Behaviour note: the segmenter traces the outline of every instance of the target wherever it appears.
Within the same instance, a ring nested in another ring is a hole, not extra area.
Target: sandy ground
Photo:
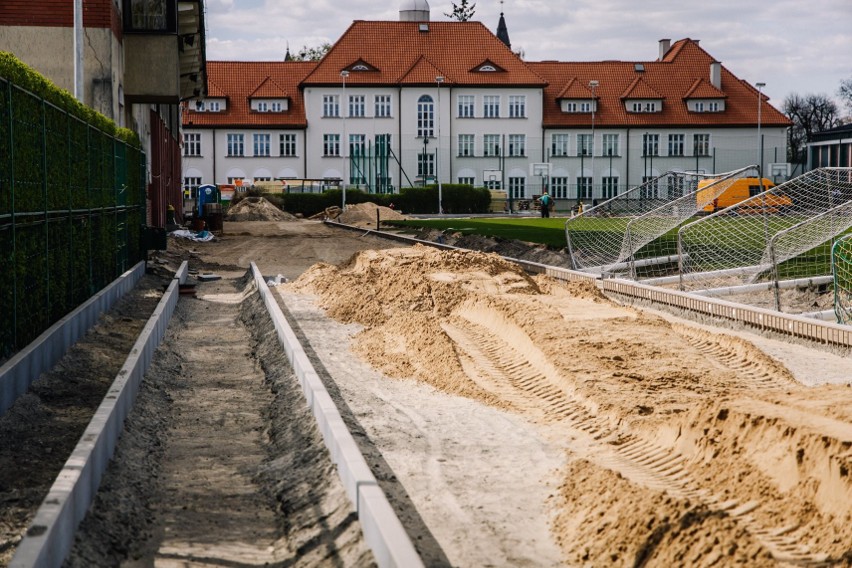
[[[174,463],[175,441],[229,426],[226,436],[253,448],[251,462],[222,472],[253,512],[268,507],[273,524],[247,525],[235,543],[256,542],[254,559],[289,565],[301,557],[298,541],[317,527],[308,514],[295,529],[287,525],[287,495],[310,496],[312,486],[330,487],[317,502],[336,515],[343,537],[298,565],[358,565],[369,562],[331,484],[332,473],[312,450],[315,438],[297,395],[289,392],[286,363],[271,363],[252,305],[234,302],[242,292],[241,278],[252,259],[267,276],[281,275],[292,282],[276,288],[291,323],[308,342],[308,352],[428,566],[652,566],[767,565],[821,561],[852,566],[852,392],[850,359],[742,331],[724,331],[653,310],[617,305],[590,288],[528,277],[513,265],[483,253],[441,253],[305,221],[226,223],[223,237],[210,243],[175,242],[165,262],[188,258],[195,272],[216,272],[225,280],[199,286],[199,298],[182,302],[153,379],[142,394],[158,409],[129,430],[126,469],[106,485],[114,489],[92,516],[96,540],[78,546],[75,565],[101,565],[104,542],[119,543],[125,558],[149,566],[151,557],[178,562],[202,553],[188,544],[203,540],[184,528],[169,539],[164,529],[199,518],[167,503],[195,503],[172,481],[199,473]],[[225,384],[230,374],[210,370],[241,368],[243,359],[252,362],[241,372],[244,394]],[[267,438],[277,428],[297,428],[276,444]],[[236,395],[271,400],[275,402],[227,404]],[[195,463],[205,463],[201,454],[177,448]],[[239,565],[222,552],[214,565]],[[293,447],[309,447],[308,457],[293,456]],[[250,418],[235,409],[266,408]],[[221,335],[223,350],[204,343]],[[212,440],[198,446],[231,447]],[[199,413],[209,401],[215,412]],[[195,416],[202,427],[190,429]]]

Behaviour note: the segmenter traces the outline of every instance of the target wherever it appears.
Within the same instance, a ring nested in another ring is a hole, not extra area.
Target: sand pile
[[[281,210],[263,197],[247,197],[242,199],[236,204],[229,207],[228,212],[224,219],[231,222],[246,221],[285,221],[298,220],[295,216]]]
[[[393,220],[402,220],[408,218],[397,211],[384,206],[379,206],[371,202],[366,202],[346,206],[346,210],[342,214],[338,216],[336,220],[341,223],[362,227],[375,227],[377,218],[377,210],[380,221]]]
[[[795,383],[787,369],[745,340],[691,326],[672,324],[660,317],[610,302],[589,284],[566,285],[544,277],[533,278],[494,254],[414,248],[361,252],[343,266],[316,265],[290,286],[316,294],[331,317],[366,326],[353,341],[353,349],[364,359],[390,376],[413,378],[443,390],[518,413],[559,440],[571,440],[559,494],[554,497],[554,533],[569,565],[662,565],[729,564],[770,565],[782,558],[805,561],[852,558],[852,389],[840,385],[807,389]]]

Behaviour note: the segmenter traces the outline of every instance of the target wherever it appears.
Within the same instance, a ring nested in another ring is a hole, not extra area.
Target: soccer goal
[[[679,286],[685,290],[719,293],[724,289],[749,291],[764,287],[775,290],[775,308],[781,309],[778,290],[787,286],[781,282],[803,281],[809,285],[822,285],[831,283],[830,252],[833,241],[852,226],[852,168],[820,168],[768,189],[706,217],[683,226],[678,232],[678,248],[680,259]]]
[[[834,287],[834,310],[838,323],[847,325],[852,324],[852,235],[847,235],[836,241],[832,249],[832,271]]]
[[[676,238],[668,233],[698,214],[703,213],[736,179],[756,175],[757,166],[750,166],[736,171],[714,175],[670,171],[603,202],[566,221],[565,228],[567,244],[575,269],[606,275],[628,277],[635,279],[677,273],[678,262]]]

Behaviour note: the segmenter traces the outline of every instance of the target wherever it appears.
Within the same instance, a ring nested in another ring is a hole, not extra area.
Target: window
[[[296,156],[296,134],[280,134],[279,139],[279,156]]]
[[[592,106],[590,102],[581,102],[579,106],[579,112],[584,113],[590,113],[592,110]]]
[[[509,196],[514,199],[520,199],[525,197],[525,177],[509,177],[508,180]]]
[[[375,103],[375,117],[391,117],[391,95],[375,95],[374,101]]]
[[[619,156],[619,134],[603,134],[603,156]]]
[[[637,113],[642,112],[657,112],[657,101],[643,102],[634,101],[631,107],[632,111]]]
[[[499,150],[500,142],[500,135],[494,134],[487,134],[483,136],[484,144],[484,156],[498,156],[500,149]]]
[[[228,177],[227,179],[227,183],[231,185],[236,185],[236,182],[239,181],[241,185],[245,178],[243,177]]]
[[[602,179],[602,189],[603,193],[602,197],[605,199],[609,199],[615,197],[618,193],[618,189],[619,177],[615,176],[604,176]]]
[[[458,156],[474,156],[474,144],[475,136],[471,134],[459,134],[458,137]]]
[[[591,156],[593,151],[593,143],[591,134],[577,134],[577,156]]]
[[[205,101],[198,98],[195,102],[195,110],[198,112],[203,112],[205,109]]]
[[[365,95],[349,95],[349,107],[348,111],[350,117],[365,117]]]
[[[458,179],[458,183],[461,184],[465,184],[473,186],[475,185],[475,178],[473,177],[459,177]]]
[[[323,95],[323,117],[339,117],[339,99],[338,95]]]
[[[270,134],[253,134],[253,156],[270,156]]]
[[[365,144],[366,136],[363,134],[349,134],[349,151],[350,155],[355,156],[362,156],[365,152],[366,142]]]
[[[175,9],[177,3],[158,0],[124,0],[122,9],[125,31],[175,32],[176,24]]]
[[[323,156],[340,156],[340,134],[323,134]]]
[[[220,102],[218,101],[210,101],[207,106],[209,112],[219,112],[221,107],[220,106]]]
[[[510,134],[508,138],[508,155],[516,157],[521,156],[525,156],[525,135],[521,134]]]
[[[270,104],[270,110],[273,112],[281,112],[282,110],[282,103],[278,102],[274,102]]]
[[[474,117],[474,95],[458,95],[458,117],[463,118],[470,118]]]
[[[571,113],[575,113],[578,112],[578,104],[575,102],[565,102],[564,105],[565,112]]]
[[[708,103],[708,111],[711,112],[719,112],[720,110],[720,103],[716,102],[712,102]]]
[[[550,178],[550,193],[554,199],[568,199],[568,177],[560,176]]]
[[[253,183],[260,182],[266,182],[271,181],[271,177],[266,176],[262,176],[260,177],[254,177],[253,179]]]
[[[668,134],[668,156],[684,156],[684,142],[685,134]]]
[[[487,118],[496,118],[500,116],[500,96],[487,95],[483,97],[484,101],[483,116]]]
[[[197,198],[197,188],[201,185],[202,179],[201,177],[184,177],[184,185],[185,197]]]
[[[184,133],[184,156],[201,156],[201,133]]]
[[[670,175],[667,177],[667,181],[669,192],[669,198],[677,197],[681,197],[684,195],[685,185],[685,180],[683,176],[677,175]]]
[[[244,156],[244,134],[233,134],[229,133],[227,136],[227,156]]]
[[[419,98],[417,106],[417,137],[432,137],[434,134],[434,105],[432,97],[428,95],[424,95]]]
[[[435,158],[434,154],[425,153],[421,152],[418,156],[418,174],[425,182],[427,178],[434,178],[435,172]]]
[[[551,155],[553,156],[568,156],[569,146],[569,134],[552,134]]]
[[[710,134],[693,134],[693,154],[696,156],[710,156]]]
[[[695,111],[698,112],[704,112],[705,110],[705,106],[704,102],[696,102],[695,105]]]
[[[643,156],[659,156],[659,134],[643,134]]]
[[[592,177],[584,176],[578,176],[577,179],[578,199],[592,199]]]
[[[268,103],[266,102],[259,102],[257,105],[257,110],[260,112],[268,112],[269,108]]]
[[[522,95],[510,95],[509,98],[509,116],[512,118],[521,118],[525,117],[525,101],[526,97]]]
[[[645,199],[656,199],[659,195],[659,180],[651,176],[642,176],[642,186],[640,192],[640,198]]]

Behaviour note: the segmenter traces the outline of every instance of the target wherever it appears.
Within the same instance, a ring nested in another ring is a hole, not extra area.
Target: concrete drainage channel
[[[100,481],[114,452],[126,418],[132,409],[140,384],[165,333],[188,274],[188,264],[184,261],[140,334],[129,355],[81,438],[49,491],[17,549],[10,568],[61,566],[74,542],[76,528],[85,515],[97,492]],[[424,566],[418,554],[342,419],[340,414],[282,313],[256,265],[251,263],[252,275],[273,323],[280,343],[292,366],[349,498],[357,511],[366,544],[370,547],[379,566]],[[13,386],[4,389],[6,408],[44,369],[36,368],[34,361],[58,360],[64,351],[92,325],[99,314],[134,285],[144,271],[143,262],[103,292],[52,328],[41,338],[5,365],[0,380]],[[23,388],[19,377],[32,374]]]

